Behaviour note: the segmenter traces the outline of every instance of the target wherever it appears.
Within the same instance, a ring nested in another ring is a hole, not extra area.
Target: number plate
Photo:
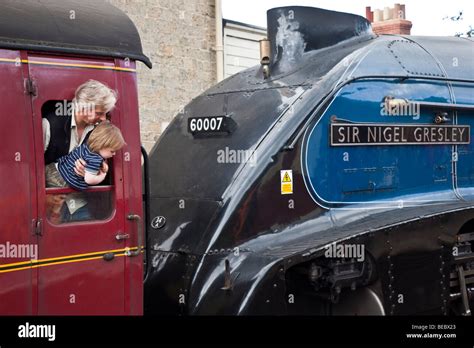
[[[209,117],[190,117],[188,120],[188,132],[194,135],[210,135],[226,133],[231,133],[233,127],[231,127],[232,123],[231,118],[227,116],[211,116]]]

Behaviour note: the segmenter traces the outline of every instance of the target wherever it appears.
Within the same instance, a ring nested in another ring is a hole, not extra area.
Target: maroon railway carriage
[[[136,60],[141,61],[151,68],[150,60],[143,55],[139,35],[132,21],[122,12],[109,4],[90,0],[21,0],[1,0],[0,8],[0,138],[0,315],[81,315],[90,314],[123,315],[140,315],[143,311],[143,259],[138,247],[142,245],[143,221],[140,138],[137,91]],[[101,81],[117,91],[119,96],[116,106],[109,115],[112,122],[122,130],[127,145],[111,161],[109,185],[96,186],[87,192],[89,202],[93,205],[95,214],[93,221],[56,224],[48,217],[47,196],[72,193],[70,189],[45,189],[45,169],[42,130],[42,119],[45,109],[65,105],[72,99],[76,88],[89,79]]]

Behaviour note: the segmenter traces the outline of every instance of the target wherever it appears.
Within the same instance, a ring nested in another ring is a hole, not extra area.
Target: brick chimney
[[[410,35],[411,30],[412,26],[412,21],[406,20],[405,11],[405,5],[395,4],[393,8],[386,7],[382,10],[378,9],[372,11],[370,6],[366,7],[366,19],[371,23],[374,33],[379,34],[395,34]]]

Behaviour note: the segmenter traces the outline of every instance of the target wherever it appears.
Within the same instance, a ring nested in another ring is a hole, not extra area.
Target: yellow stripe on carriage
[[[104,254],[113,253],[117,256],[124,256],[127,251],[134,251],[138,249],[138,247],[133,247],[129,248],[126,248],[89,253],[70,255],[60,257],[43,259],[25,261],[16,263],[4,264],[0,264],[0,273],[3,273],[47,266],[67,263],[78,262],[89,260],[98,259],[102,258]],[[11,267],[15,267],[11,269],[6,269]]]
[[[17,58],[16,59],[6,58],[0,58],[0,62],[17,63],[31,64],[38,65],[60,66],[67,67],[78,67],[94,69],[111,70],[129,72],[136,72],[136,69],[111,66],[106,66],[87,64],[60,63],[56,62],[49,62],[29,60]]]
[[[4,273],[22,270],[37,268],[57,265],[69,263],[75,263],[85,261],[93,260],[102,258],[102,256],[96,256],[98,257],[94,257],[79,259],[67,260],[65,261],[53,262],[45,264],[37,265],[39,264],[33,264],[29,266],[24,267],[5,270],[0,269],[0,273]],[[124,256],[125,254],[126,253],[122,253],[118,254],[115,254],[116,257]]]

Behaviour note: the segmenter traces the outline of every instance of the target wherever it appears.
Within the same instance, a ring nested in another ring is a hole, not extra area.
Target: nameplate
[[[336,123],[330,125],[330,146],[337,146],[379,145],[429,145],[470,144],[470,126],[466,125],[407,125],[385,124],[348,124]]]

